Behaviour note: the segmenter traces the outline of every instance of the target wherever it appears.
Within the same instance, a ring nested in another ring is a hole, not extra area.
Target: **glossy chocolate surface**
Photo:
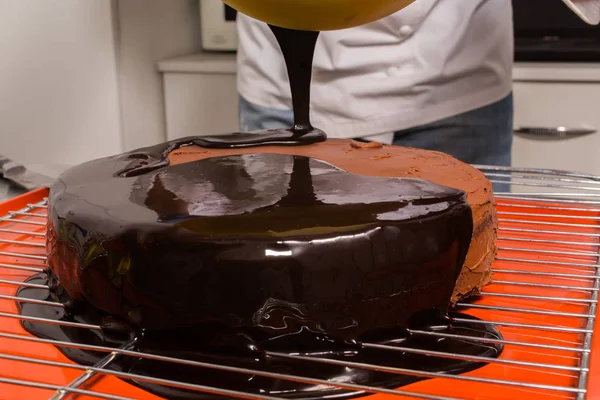
[[[50,266],[74,301],[85,301],[102,310],[121,317],[140,328],[163,330],[208,323],[254,330],[265,337],[285,335],[304,329],[348,340],[359,339],[364,333],[419,324],[424,316],[444,315],[470,243],[472,231],[472,214],[463,192],[417,179],[381,178],[351,174],[315,159],[277,154],[254,154],[213,158],[157,169],[127,177],[119,172],[126,169],[135,173],[140,151],[130,154],[94,161],[67,171],[51,189],[49,213],[48,252]]]
[[[215,327],[206,329],[140,333],[133,330],[87,304],[81,304],[69,312],[50,306],[22,303],[21,314],[59,321],[77,322],[104,326],[100,331],[23,321],[24,328],[34,335],[65,342],[119,348],[134,337],[138,339],[135,351],[207,363],[212,365],[235,367],[305,378],[304,382],[293,380],[219,370],[206,367],[191,366],[122,355],[108,365],[108,369],[175,381],[279,398],[310,399],[336,398],[349,399],[368,395],[345,388],[320,386],[309,380],[314,379],[393,389],[426,379],[410,373],[398,374],[377,371],[372,369],[340,366],[317,363],[311,359],[324,359],[419,371],[449,374],[460,374],[480,368],[486,364],[449,358],[425,356],[386,349],[369,348],[356,344],[341,343],[321,335],[314,335],[303,332],[293,335],[261,341],[238,331]],[[423,328],[445,334],[461,335],[461,339],[440,339],[427,336],[409,335],[403,330],[390,330],[386,339],[367,338],[372,343],[451,353],[468,356],[498,357],[503,346],[479,342],[477,338],[502,339],[501,334],[492,327],[477,323],[453,322],[451,318],[475,319],[466,315],[451,313],[449,319],[438,322],[436,326]],[[65,301],[67,297],[62,289],[44,274],[37,274],[27,282],[53,286],[53,291],[34,288],[20,288],[18,297],[52,301]],[[129,382],[166,399],[207,399],[222,398],[211,394],[131,380]],[[106,356],[107,352],[93,352],[71,347],[59,347],[62,353],[75,362],[85,365],[95,365]],[[300,355],[311,357],[310,361],[285,358],[291,342]],[[272,354],[282,352],[284,357]]]

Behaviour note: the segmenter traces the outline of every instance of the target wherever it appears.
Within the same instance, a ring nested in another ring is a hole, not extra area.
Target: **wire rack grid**
[[[225,387],[205,387],[182,381],[165,380],[150,376],[133,375],[110,368],[112,363],[121,356],[132,356],[197,367],[200,373],[213,369],[275,379],[292,380],[353,391],[370,399],[575,399],[579,400],[600,398],[600,364],[600,335],[595,335],[598,298],[600,293],[600,178],[560,171],[502,168],[478,166],[493,182],[511,187],[510,191],[497,193],[499,220],[498,255],[493,266],[495,282],[483,289],[480,296],[458,304],[457,309],[499,329],[504,339],[490,339],[462,336],[457,339],[504,345],[502,356],[497,359],[366,343],[361,345],[395,352],[423,354],[429,357],[453,358],[486,363],[483,368],[461,375],[447,375],[415,369],[403,369],[325,359],[317,359],[298,354],[268,353],[269,357],[293,358],[318,368],[323,363],[416,376],[428,379],[395,390],[260,371],[141,353],[135,350],[135,339],[119,349],[38,338],[27,333],[20,324],[25,319],[38,323],[58,323],[19,315],[16,302],[25,301],[63,308],[62,304],[36,299],[26,300],[15,297],[17,290],[29,276],[45,269],[45,232],[47,209],[44,189],[30,193],[14,201],[0,205],[0,239],[0,399],[159,399],[122,379],[154,383],[232,398],[271,399],[276,397],[239,392]],[[106,352],[106,357],[92,368],[70,362],[56,349],[60,346]],[[452,335],[437,332],[412,330],[410,334],[435,336],[442,341]],[[96,326],[71,323],[83,329],[100,329]],[[16,211],[5,211],[12,206]]]

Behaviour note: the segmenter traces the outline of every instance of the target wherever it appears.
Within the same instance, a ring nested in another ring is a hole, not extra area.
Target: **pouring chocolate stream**
[[[310,87],[312,75],[312,64],[317,40],[320,32],[306,31],[298,31],[269,25],[279,44],[286,64],[290,83],[294,115],[294,124],[292,131],[295,135],[300,136],[315,131],[310,121]]]

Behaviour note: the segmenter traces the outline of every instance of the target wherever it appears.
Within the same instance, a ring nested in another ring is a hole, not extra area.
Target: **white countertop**
[[[584,82],[600,82],[600,63],[516,63],[513,72],[513,81],[561,81]],[[159,72],[168,73],[236,74],[236,55],[232,53],[213,53],[205,52],[161,61],[158,65]]]

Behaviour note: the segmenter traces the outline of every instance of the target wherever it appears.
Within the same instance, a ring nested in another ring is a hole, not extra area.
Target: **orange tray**
[[[400,388],[405,392],[460,399],[576,399],[600,399],[600,335],[591,332],[600,328],[595,322],[595,303],[598,291],[598,257],[600,230],[600,209],[536,202],[499,200],[500,229],[498,245],[500,249],[495,264],[495,282],[484,289],[484,295],[462,311],[487,321],[497,322],[505,340],[516,344],[506,344],[499,363],[491,363],[475,371],[461,375],[468,380],[458,380],[451,377],[430,379]],[[18,314],[14,300],[0,299],[0,383],[0,399],[46,399],[81,375],[84,370],[36,364],[6,358],[11,356],[26,357],[75,365],[51,345],[5,337],[9,334],[33,337],[22,328],[18,318],[9,316]],[[25,212],[0,221],[0,282],[8,281],[21,282],[30,276],[33,272],[11,268],[17,266],[45,268],[44,228],[46,208],[33,206]],[[159,399],[113,376],[100,374],[81,390],[137,399]],[[48,193],[44,188],[0,204],[0,215],[7,215],[10,211],[24,209],[29,204],[39,203]],[[0,283],[0,296],[14,296],[18,285]],[[512,324],[565,328],[572,331],[548,330],[508,326]],[[365,397],[371,400],[382,400],[413,397],[376,394]],[[550,390],[534,388],[530,385],[546,385],[565,388],[570,390]],[[560,350],[526,346],[522,343],[565,347]],[[514,361],[544,364],[538,367],[510,363]],[[45,388],[28,387],[25,381],[49,386]],[[79,399],[98,398],[90,395],[78,395]],[[1,229],[22,231],[22,233],[7,232]],[[522,296],[538,296],[544,299],[526,298]],[[499,380],[503,383],[492,383],[486,380]]]

